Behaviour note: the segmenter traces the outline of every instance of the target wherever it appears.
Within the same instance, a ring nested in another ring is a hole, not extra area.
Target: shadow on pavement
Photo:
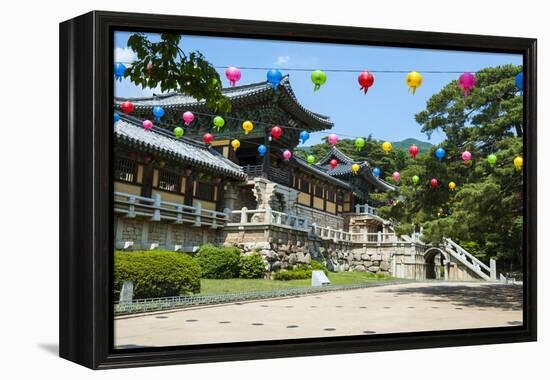
[[[460,285],[452,286],[435,284],[431,286],[415,287],[411,283],[411,287],[399,289],[388,289],[383,291],[387,293],[395,293],[398,295],[409,295],[416,294],[429,297],[431,301],[440,302],[451,302],[454,304],[467,307],[488,308],[498,308],[504,310],[522,310],[523,302],[523,291],[522,286],[516,285],[490,284],[486,284],[474,286]]]

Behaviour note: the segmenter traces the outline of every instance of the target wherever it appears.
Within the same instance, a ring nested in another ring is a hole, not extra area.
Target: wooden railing
[[[263,175],[263,165],[245,165],[247,166],[242,166],[243,171],[247,176],[249,178],[262,177]]]
[[[178,224],[188,223],[194,226],[207,226],[211,228],[217,228],[225,226],[228,217],[225,213],[202,208],[200,202],[196,201],[194,206],[187,205],[166,201],[162,199],[160,194],[156,194],[151,197],[143,197],[132,194],[119,192],[114,192],[114,209],[115,213],[122,214],[129,218],[141,217],[148,218],[153,221],[157,221],[166,220]]]

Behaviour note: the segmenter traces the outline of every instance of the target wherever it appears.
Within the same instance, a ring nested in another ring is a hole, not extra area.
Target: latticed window
[[[300,187],[299,189],[300,191],[305,193],[309,193],[310,189],[310,184],[309,182],[302,179],[300,183]]]
[[[117,158],[114,163],[114,179],[116,180],[128,182],[134,182],[135,178],[135,170],[136,166],[135,162],[127,159]]]
[[[327,192],[327,200],[331,202],[335,202],[335,195],[336,195],[334,191],[334,190],[329,189]]]
[[[159,171],[158,187],[159,189],[172,192],[179,192],[180,177],[176,174],[164,171]]]
[[[317,197],[323,197],[323,190],[322,186],[316,185],[314,189],[314,195]]]
[[[197,182],[196,193],[196,197],[203,200],[212,201],[214,200],[214,187],[211,183],[200,181]]]

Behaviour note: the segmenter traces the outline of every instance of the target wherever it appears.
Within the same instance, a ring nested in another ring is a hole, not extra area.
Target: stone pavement
[[[122,348],[181,345],[247,341],[319,337],[351,335],[494,327],[522,325],[522,286],[484,283],[426,282],[416,282],[354,290],[323,293],[289,298],[197,307],[178,310],[153,313],[147,315],[118,317],[115,321],[115,346]]]

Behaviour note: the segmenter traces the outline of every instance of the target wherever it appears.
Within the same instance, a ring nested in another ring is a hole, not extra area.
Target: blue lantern
[[[118,113],[114,113],[113,119],[115,123],[119,121],[120,119],[120,115]]]
[[[261,156],[263,157],[267,151],[267,149],[265,145],[259,145],[257,149],[260,155]]]
[[[267,82],[275,89],[277,88],[282,78],[282,74],[279,70],[273,69],[272,69],[267,72]]]
[[[376,167],[372,170],[372,173],[376,178],[380,178],[381,172],[381,170],[377,167]]]
[[[439,161],[442,161],[445,156],[445,150],[443,148],[439,147],[435,152],[435,155]]]
[[[303,144],[309,139],[310,135],[307,131],[302,131],[299,136],[299,139],[302,144]]]
[[[158,121],[161,119],[165,112],[163,108],[159,106],[154,106],[152,110],[153,114]]]
[[[115,63],[114,66],[114,74],[115,80],[122,81],[126,68],[124,64],[120,63]]]
[[[515,80],[515,84],[516,88],[520,91],[521,94],[523,94],[523,72],[521,72],[516,76]]]

